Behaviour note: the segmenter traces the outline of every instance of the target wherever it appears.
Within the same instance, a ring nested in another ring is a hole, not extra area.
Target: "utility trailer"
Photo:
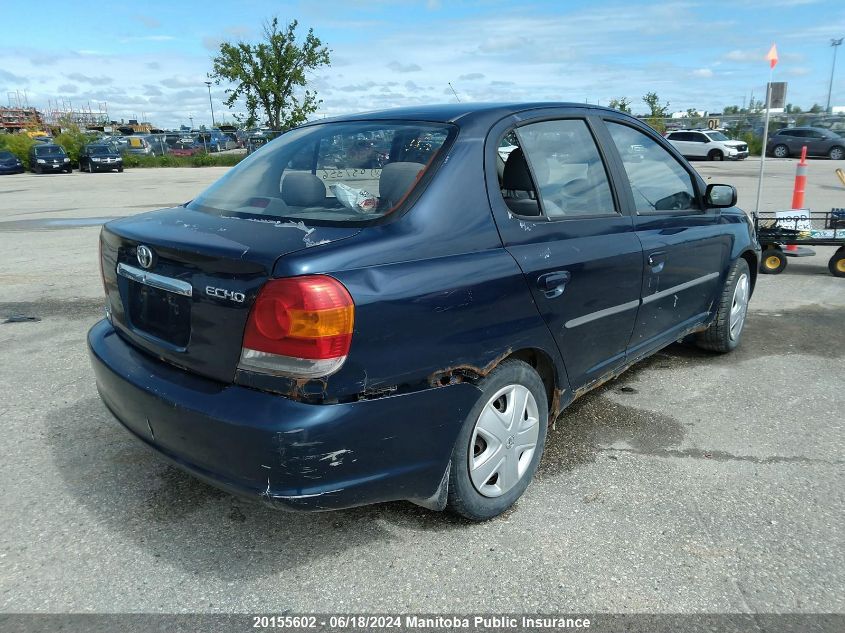
[[[845,278],[845,209],[833,209],[829,212],[796,211],[792,212],[762,212],[754,216],[754,222],[762,252],[760,272],[764,274],[779,274],[786,268],[788,256],[798,257],[816,254],[810,246],[838,246],[838,248],[827,264],[832,275]],[[783,248],[795,245],[796,249]]]

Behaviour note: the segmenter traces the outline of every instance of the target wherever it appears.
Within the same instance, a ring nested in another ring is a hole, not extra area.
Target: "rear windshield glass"
[[[314,220],[323,223],[370,220],[388,214],[402,202],[443,147],[456,133],[453,125],[432,123],[368,121],[329,123],[295,129],[259,149],[189,204],[188,208],[220,214],[260,215],[272,219]]]

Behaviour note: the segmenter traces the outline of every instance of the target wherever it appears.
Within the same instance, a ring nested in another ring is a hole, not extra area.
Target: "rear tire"
[[[775,248],[770,248],[763,251],[761,258],[759,270],[762,274],[779,274],[787,267],[787,259],[781,249]]]
[[[845,277],[845,248],[839,248],[830,259],[828,266],[831,274],[837,277]]]
[[[789,150],[787,146],[781,144],[774,147],[772,151],[772,155],[777,158],[785,158],[789,157]]]
[[[709,152],[707,156],[709,161],[722,161],[724,158],[724,154],[719,150],[714,149]]]
[[[741,334],[744,327],[751,290],[751,279],[748,265],[744,258],[739,257],[733,265],[728,275],[721,294],[717,302],[717,310],[716,315],[707,330],[698,334],[696,341],[699,347],[712,351],[723,353],[729,352],[736,348],[740,341]]]
[[[507,360],[476,384],[482,393],[476,404],[469,412],[460,431],[453,450],[449,470],[448,504],[451,511],[474,521],[483,521],[496,517],[511,507],[527,488],[538,467],[546,440],[548,421],[548,405],[545,387],[538,373],[527,363],[517,360]]]

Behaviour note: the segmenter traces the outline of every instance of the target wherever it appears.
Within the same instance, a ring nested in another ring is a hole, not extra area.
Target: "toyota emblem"
[[[147,269],[152,267],[154,259],[153,251],[145,245],[138,245],[136,253],[137,261],[142,268]]]

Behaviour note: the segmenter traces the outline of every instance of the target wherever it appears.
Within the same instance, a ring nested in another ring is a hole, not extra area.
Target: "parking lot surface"
[[[843,435],[845,332],[845,280],[832,277],[826,267],[833,248],[819,248],[816,257],[793,260],[780,276],[760,276],[740,349],[724,357],[676,344],[575,403],[555,422],[537,478],[514,509],[490,523],[472,524],[402,502],[324,514],[285,514],[216,491],[167,465],[132,439],[111,417],[98,398],[85,347],[85,332],[103,314],[96,238],[101,220],[186,201],[226,171],[222,168],[128,170],[122,174],[25,175],[0,177],[0,407],[5,449],[0,465],[0,611],[198,612],[213,611],[618,612],[842,612],[845,608]],[[709,181],[736,184],[743,208],[753,209],[758,161],[693,164]],[[845,190],[833,174],[837,162],[812,161],[806,203],[816,211],[845,205]],[[787,208],[790,201],[795,161],[769,161],[763,209]],[[10,315],[38,316],[39,322],[1,323]]]

